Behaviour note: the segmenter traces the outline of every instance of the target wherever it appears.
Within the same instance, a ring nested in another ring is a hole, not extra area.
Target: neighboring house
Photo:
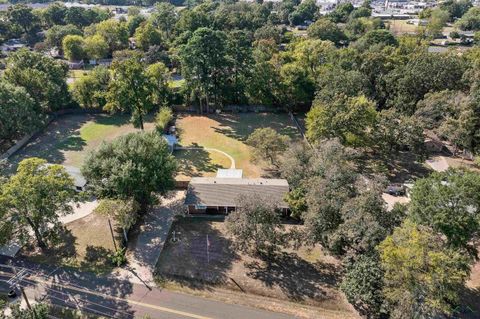
[[[82,69],[84,67],[84,63],[83,60],[79,60],[81,61],[69,61],[67,62],[69,69]]]
[[[275,202],[285,215],[288,213],[288,206],[284,199],[285,195],[289,192],[289,183],[284,179],[271,179],[259,178],[253,179],[241,178],[193,177],[189,184],[185,201],[189,213],[194,214],[202,213],[217,214],[226,214],[236,209],[239,195],[259,195]]]

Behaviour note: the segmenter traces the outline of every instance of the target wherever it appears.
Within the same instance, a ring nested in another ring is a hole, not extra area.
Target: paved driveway
[[[162,204],[153,208],[145,217],[144,223],[140,228],[140,232],[135,242],[130,244],[128,255],[128,264],[125,268],[118,271],[118,275],[135,283],[142,283],[152,287],[153,283],[153,275],[157,261],[162,251],[175,215],[182,212],[185,195],[185,191],[173,191],[166,198],[162,198]]]

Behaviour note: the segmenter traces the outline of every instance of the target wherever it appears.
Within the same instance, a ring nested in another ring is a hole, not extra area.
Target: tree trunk
[[[34,235],[36,239],[38,246],[39,247],[43,250],[48,247],[43,239],[42,235],[39,230],[37,226],[35,225],[31,219],[27,217],[26,219],[28,223],[34,232]]]
[[[144,127],[143,114],[142,116],[140,112],[139,118],[140,122],[140,127],[142,131],[144,131]]]

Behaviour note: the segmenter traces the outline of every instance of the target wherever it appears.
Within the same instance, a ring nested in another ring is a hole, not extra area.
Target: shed
[[[259,195],[271,199],[282,209],[284,213],[288,213],[288,205],[284,200],[285,195],[289,192],[289,183],[284,179],[273,179],[257,178],[253,179],[241,178],[196,177],[190,181],[187,191],[185,202],[189,212],[193,214],[198,213],[226,214],[231,211],[235,210],[237,206],[237,200],[240,195]]]
[[[218,169],[216,177],[219,178],[242,178],[243,176],[243,170],[241,169]]]
[[[171,152],[173,152],[175,148],[175,147],[178,143],[178,140],[176,136],[175,135],[165,134],[164,133],[163,137],[167,143]]]

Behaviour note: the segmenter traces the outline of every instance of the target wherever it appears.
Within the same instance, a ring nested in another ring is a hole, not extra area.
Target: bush
[[[123,265],[127,262],[126,254],[126,248],[122,248],[113,253],[114,254],[109,254],[108,256],[111,262],[114,266],[119,267]]]
[[[173,114],[172,110],[168,107],[165,106],[160,108],[160,109],[157,113],[155,119],[155,124],[156,128],[159,133],[164,133],[167,128],[168,128],[168,124],[170,123],[173,118]]]

